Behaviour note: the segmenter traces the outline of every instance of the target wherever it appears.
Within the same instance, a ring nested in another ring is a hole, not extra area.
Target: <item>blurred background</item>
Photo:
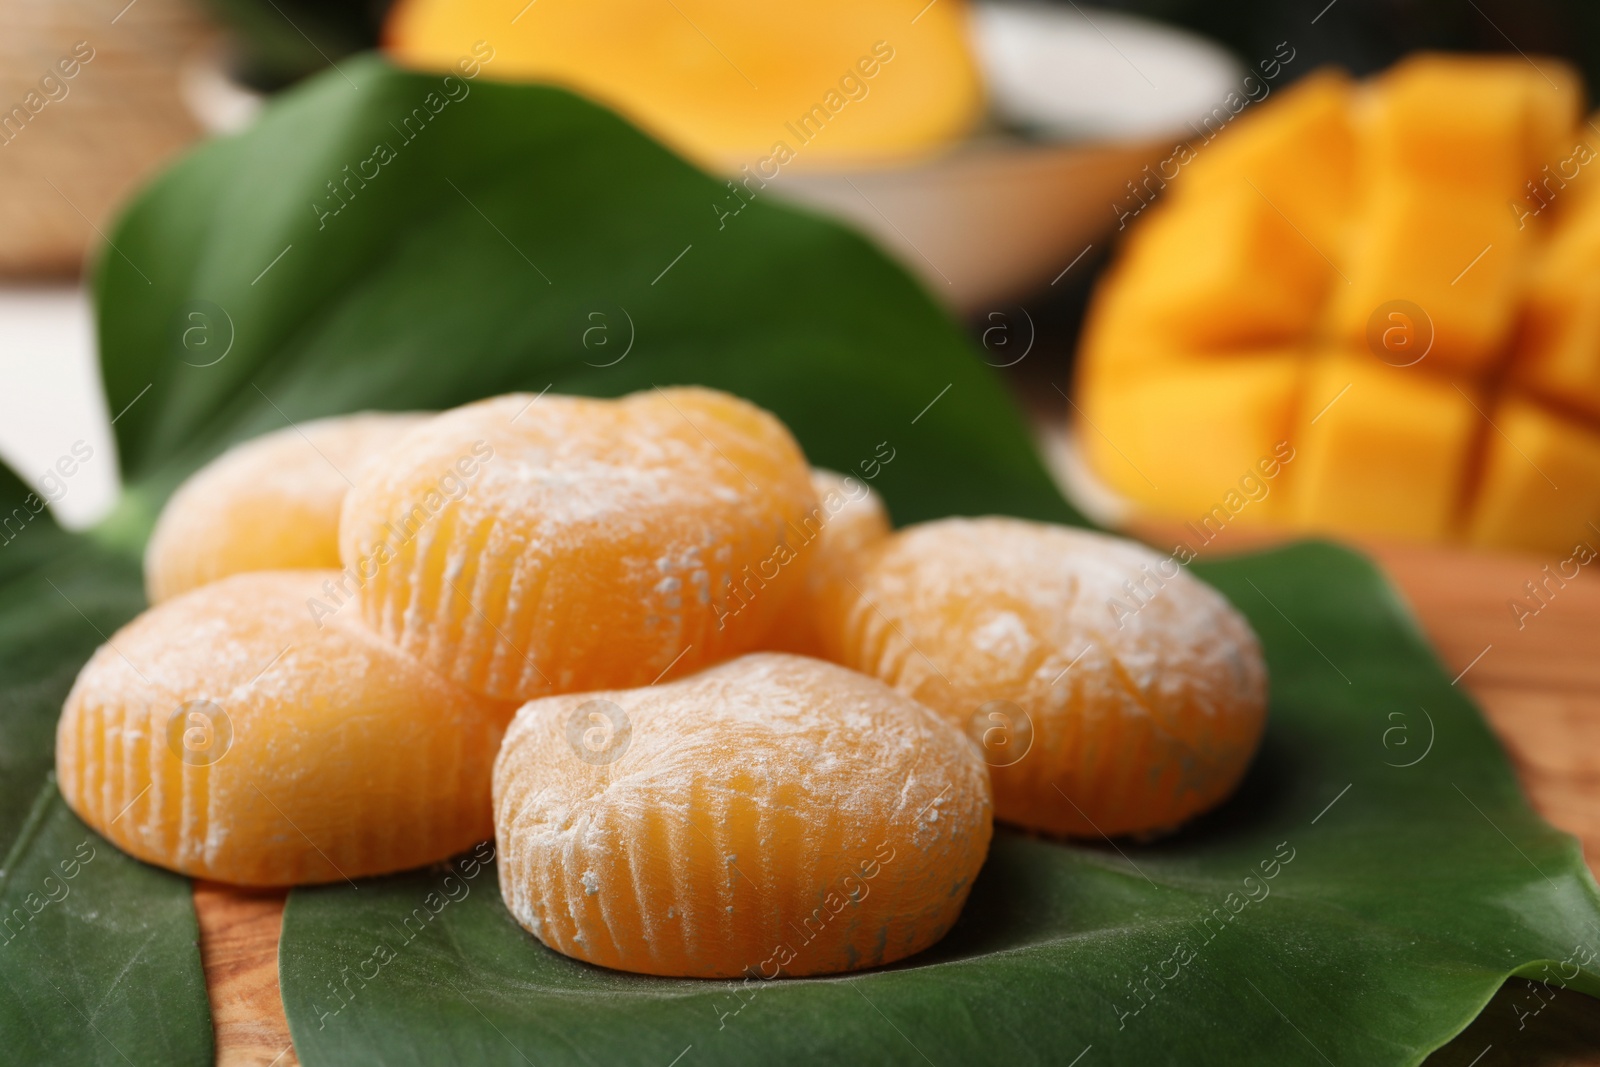
[[[1107,277],[1125,237],[1145,229],[1145,201],[1170,199],[1150,174],[1182,144],[1208,143],[1220,125],[1234,125],[1229,99],[1249,98],[1236,129],[1267,123],[1290,87],[1330,63],[1364,79],[1424,49],[1508,57],[1588,108],[1557,56],[1588,84],[1600,77],[1600,8],[1570,0],[1318,0],[1305,3],[1132,0],[1096,4],[937,1],[916,14],[923,31],[958,35],[976,74],[970,93],[957,74],[908,82],[929,99],[922,112],[876,104],[910,132],[902,145],[868,125],[807,152],[773,184],[775,195],[843,218],[874,236],[967,324],[981,357],[1004,373],[1038,423],[1045,452],[1072,498],[1101,521],[1157,531],[1203,518],[1280,438],[1333,434],[1279,486],[1281,504],[1248,509],[1235,528],[1301,529],[1552,554],[1600,520],[1600,443],[1584,368],[1525,386],[1557,421],[1500,433],[1511,400],[1494,383],[1523,345],[1525,293],[1495,298],[1514,305],[1493,359],[1441,377],[1493,428],[1441,429],[1420,443],[1359,406],[1360,389],[1316,430],[1304,425],[1320,370],[1304,356],[1290,407],[1269,417],[1243,401],[1269,388],[1256,379],[1195,385],[1161,358],[1146,365],[1121,350],[1179,342],[1112,337],[1097,360],[1138,379],[1138,387],[1099,388],[1078,363],[1090,306],[1115,303]],[[102,244],[118,205],[150,174],[199,138],[242,128],[263,100],[357,52],[383,47],[405,64],[434,67],[516,7],[512,28],[532,5],[310,0],[13,0],[0,42],[0,254],[0,455],[35,483],[78,443],[97,456],[50,496],[64,521],[83,526],[105,512],[115,493],[114,451],[93,365],[93,336],[82,288],[86,257],[118,254]],[[562,79],[607,101],[706,167],[734,174],[763,154],[760,142],[741,143],[739,122],[693,117],[674,125],[652,109],[650,84],[600,69],[577,77],[535,46],[510,38],[488,76]],[[1161,456],[1183,450],[1178,430],[1149,427],[1163,409],[1151,381],[1228,395],[1180,433],[1218,443],[1207,455],[1172,468]],[[1568,482],[1558,504],[1533,499],[1527,471],[1494,484],[1496,439],[1504,436],[1550,486]],[[1391,458],[1351,457],[1364,479],[1360,506],[1338,502],[1339,462],[1362,451],[1351,437]],[[1247,326],[1215,343],[1231,356],[1284,344],[1285,337]],[[1208,250],[1249,237],[1251,221],[1197,241]],[[1382,151],[1361,145],[1348,150],[1359,183]],[[1289,485],[1318,478],[1329,487],[1295,493],[1333,504],[1288,503]],[[1317,250],[1344,277],[1362,251]],[[1441,498],[1435,514],[1411,513],[1418,483]],[[1485,194],[1481,202],[1504,216],[1521,187]],[[1548,332],[1579,330],[1576,296]],[[1449,470],[1415,457],[1430,448],[1460,454]],[[1503,78],[1484,91],[1499,101],[1528,89]],[[1371,222],[1358,207],[1341,208],[1357,238]],[[1538,461],[1540,449],[1565,457],[1563,478]],[[1594,129],[1567,116],[1562,145]],[[1567,105],[1533,101],[1522,123]],[[1348,126],[1362,129],[1360,96],[1350,95]],[[1457,358],[1442,349],[1424,369],[1433,374]],[[1267,198],[1297,231],[1312,226]],[[742,56],[762,43],[752,36],[730,50]],[[1534,271],[1532,251],[1519,260],[1517,278]],[[1532,508],[1534,518],[1514,521],[1499,513]],[[1295,344],[1322,344],[1321,324]],[[1281,264],[1252,266],[1269,277]]]
[[[1522,51],[1563,56],[1577,64],[1591,84],[1600,73],[1600,10],[1579,0],[1473,0],[1337,0],[1309,33],[1310,22],[1327,4],[1244,0],[1221,5],[1197,0],[1111,0],[1088,9],[1121,12],[1199,33],[1222,45],[1243,62],[1270,53],[1278,42],[1292,37],[1302,43],[1307,64],[1287,77],[1296,79],[1320,64],[1336,63],[1359,75],[1378,72],[1409,52],[1426,49],[1481,52]],[[323,67],[329,59],[376,46],[389,2],[279,0],[277,5],[256,0],[212,0],[208,7],[218,21],[233,27],[246,44],[239,73],[251,84],[264,89],[278,88]],[[1078,6],[1064,0],[1040,0],[1068,10]]]

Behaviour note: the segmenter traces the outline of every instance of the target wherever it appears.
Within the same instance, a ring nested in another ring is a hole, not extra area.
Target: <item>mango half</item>
[[[385,23],[386,52],[404,67],[446,71],[466,59],[465,73],[481,67],[494,79],[545,82],[564,86],[610,107],[695,161],[717,169],[749,164],[767,181],[788,165],[858,166],[893,162],[927,153],[959,137],[977,120],[983,93],[969,41],[965,0],[815,0],[806,4],[760,4],[723,0],[400,0]]]
[[[1600,163],[1600,131],[1582,119],[1580,79],[1559,62],[1421,54],[1365,84],[1324,70],[1242,113],[1210,140],[1182,147],[1114,211],[1129,229],[1120,254],[1095,294],[1078,357],[1075,433],[1089,464],[1103,481],[1150,515],[1189,521],[1205,541],[1227,523],[1278,525],[1338,534],[1550,552],[1595,535],[1600,516]]]

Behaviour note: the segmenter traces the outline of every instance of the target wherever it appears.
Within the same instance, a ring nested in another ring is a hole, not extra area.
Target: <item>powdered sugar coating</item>
[[[176,871],[240,884],[283,885],[332,881],[412,867],[447,857],[489,835],[489,769],[512,708],[473,696],[418,664],[365,627],[353,612],[314,622],[306,606],[332,571],[252,572],[222,579],[153,607],[121,629],[86,663],[65,703],[57,734],[57,773],[62,796],[85,821],[128,853]],[[173,740],[174,714],[199,702],[222,746],[189,763]]]
[[[979,740],[988,736],[991,752],[998,817],[1055,832],[1088,834],[1146,831],[1173,825],[1216,803],[1236,785],[1258,743],[1265,719],[1266,674],[1258,643],[1247,622],[1217,593],[1174,562],[1129,541],[1081,530],[1002,518],[944,520],[906,528],[877,547],[852,584],[834,589],[824,613],[826,650],[841,662],[875,675],[940,711]]]
[[[679,674],[755,646],[800,580],[800,569],[780,563],[800,551],[794,525],[814,503],[803,455],[777,419],[752,405],[710,389],[657,389],[614,400],[518,394],[481,401],[443,414],[413,431],[349,495],[342,514],[341,549],[346,569],[362,580],[361,605],[369,624],[432,667],[479,692],[505,699],[652,681],[669,668]]]
[[[801,523],[802,530],[815,544],[806,567],[806,579],[802,590],[790,601],[766,644],[776,650],[815,656],[824,655],[815,620],[826,591],[847,580],[864,557],[866,549],[890,533],[888,513],[881,498],[860,478],[818,468],[812,470],[812,483],[819,503]]]
[[[953,922],[985,855],[990,834],[990,794],[984,766],[960,735],[934,713],[873,679],[818,660],[755,653],[670,684],[634,690],[560,696],[533,701],[518,712],[495,767],[496,826],[503,896],[517,920],[558,951],[607,966],[646,973],[703,976],[818,974],[876,965],[914,953],[937,940]],[[583,759],[573,725],[595,701],[610,701],[626,715],[626,742],[611,760]],[[790,947],[789,958],[773,958],[778,945]]]
[[[304,422],[238,444],[193,474],[174,493],[161,512],[145,553],[146,588],[152,604],[232,574],[260,570],[336,567],[339,562],[337,528],[343,498],[365,463],[383,452],[428,416],[416,413],[362,413]]]
[[[822,468],[813,468],[811,473],[814,490],[819,502],[819,510],[826,520],[821,534],[825,552],[856,553],[886,536],[890,530],[889,515],[882,499],[863,479]]]

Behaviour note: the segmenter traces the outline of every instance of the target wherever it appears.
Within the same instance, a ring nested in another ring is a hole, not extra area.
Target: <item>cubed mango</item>
[[[1486,442],[1481,478],[1466,536],[1473,544],[1538,550],[1594,536],[1591,524],[1600,514],[1600,434],[1587,425],[1554,414],[1518,396],[1505,397],[1491,414],[1493,429]]]
[[[1147,376],[1136,382],[1086,392],[1085,403],[1092,415],[1080,422],[1079,439],[1094,468],[1123,494],[1140,501],[1158,501],[1190,519],[1205,514],[1287,438],[1305,364],[1299,353],[1291,350],[1269,350],[1177,365],[1163,374]],[[1281,509],[1284,493],[1277,491],[1246,512],[1253,519],[1271,518]]]
[[[1295,493],[1296,519],[1308,528],[1423,539],[1443,537],[1452,528],[1468,466],[1470,447],[1483,422],[1471,396],[1456,384],[1410,368],[1387,367],[1364,352],[1324,355],[1314,362],[1308,381],[1302,421],[1293,434],[1298,447]]]

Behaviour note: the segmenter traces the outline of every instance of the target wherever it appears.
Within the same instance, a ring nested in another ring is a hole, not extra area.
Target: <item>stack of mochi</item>
[[[161,512],[145,558],[151,608],[114,635],[79,673],[57,729],[60,790],[81,818],[129,854],[179,872],[244,885],[310,885],[438,862],[493,835],[504,902],[519,923],[555,951],[615,969],[671,976],[812,975],[881,965],[928,948],[953,925],[988,852],[993,818],[1054,835],[1109,835],[1163,831],[1220,802],[1241,778],[1264,729],[1266,675],[1254,633],[1216,591],[1181,573],[1130,614],[1125,593],[1159,557],[1134,544],[1075,529],[997,518],[943,520],[891,532],[884,506],[861,480],[813,470],[784,426],[765,410],[712,389],[672,387],[606,400],[550,395],[498,396],[437,415],[364,413],[295,426],[237,446],[186,481]]]

